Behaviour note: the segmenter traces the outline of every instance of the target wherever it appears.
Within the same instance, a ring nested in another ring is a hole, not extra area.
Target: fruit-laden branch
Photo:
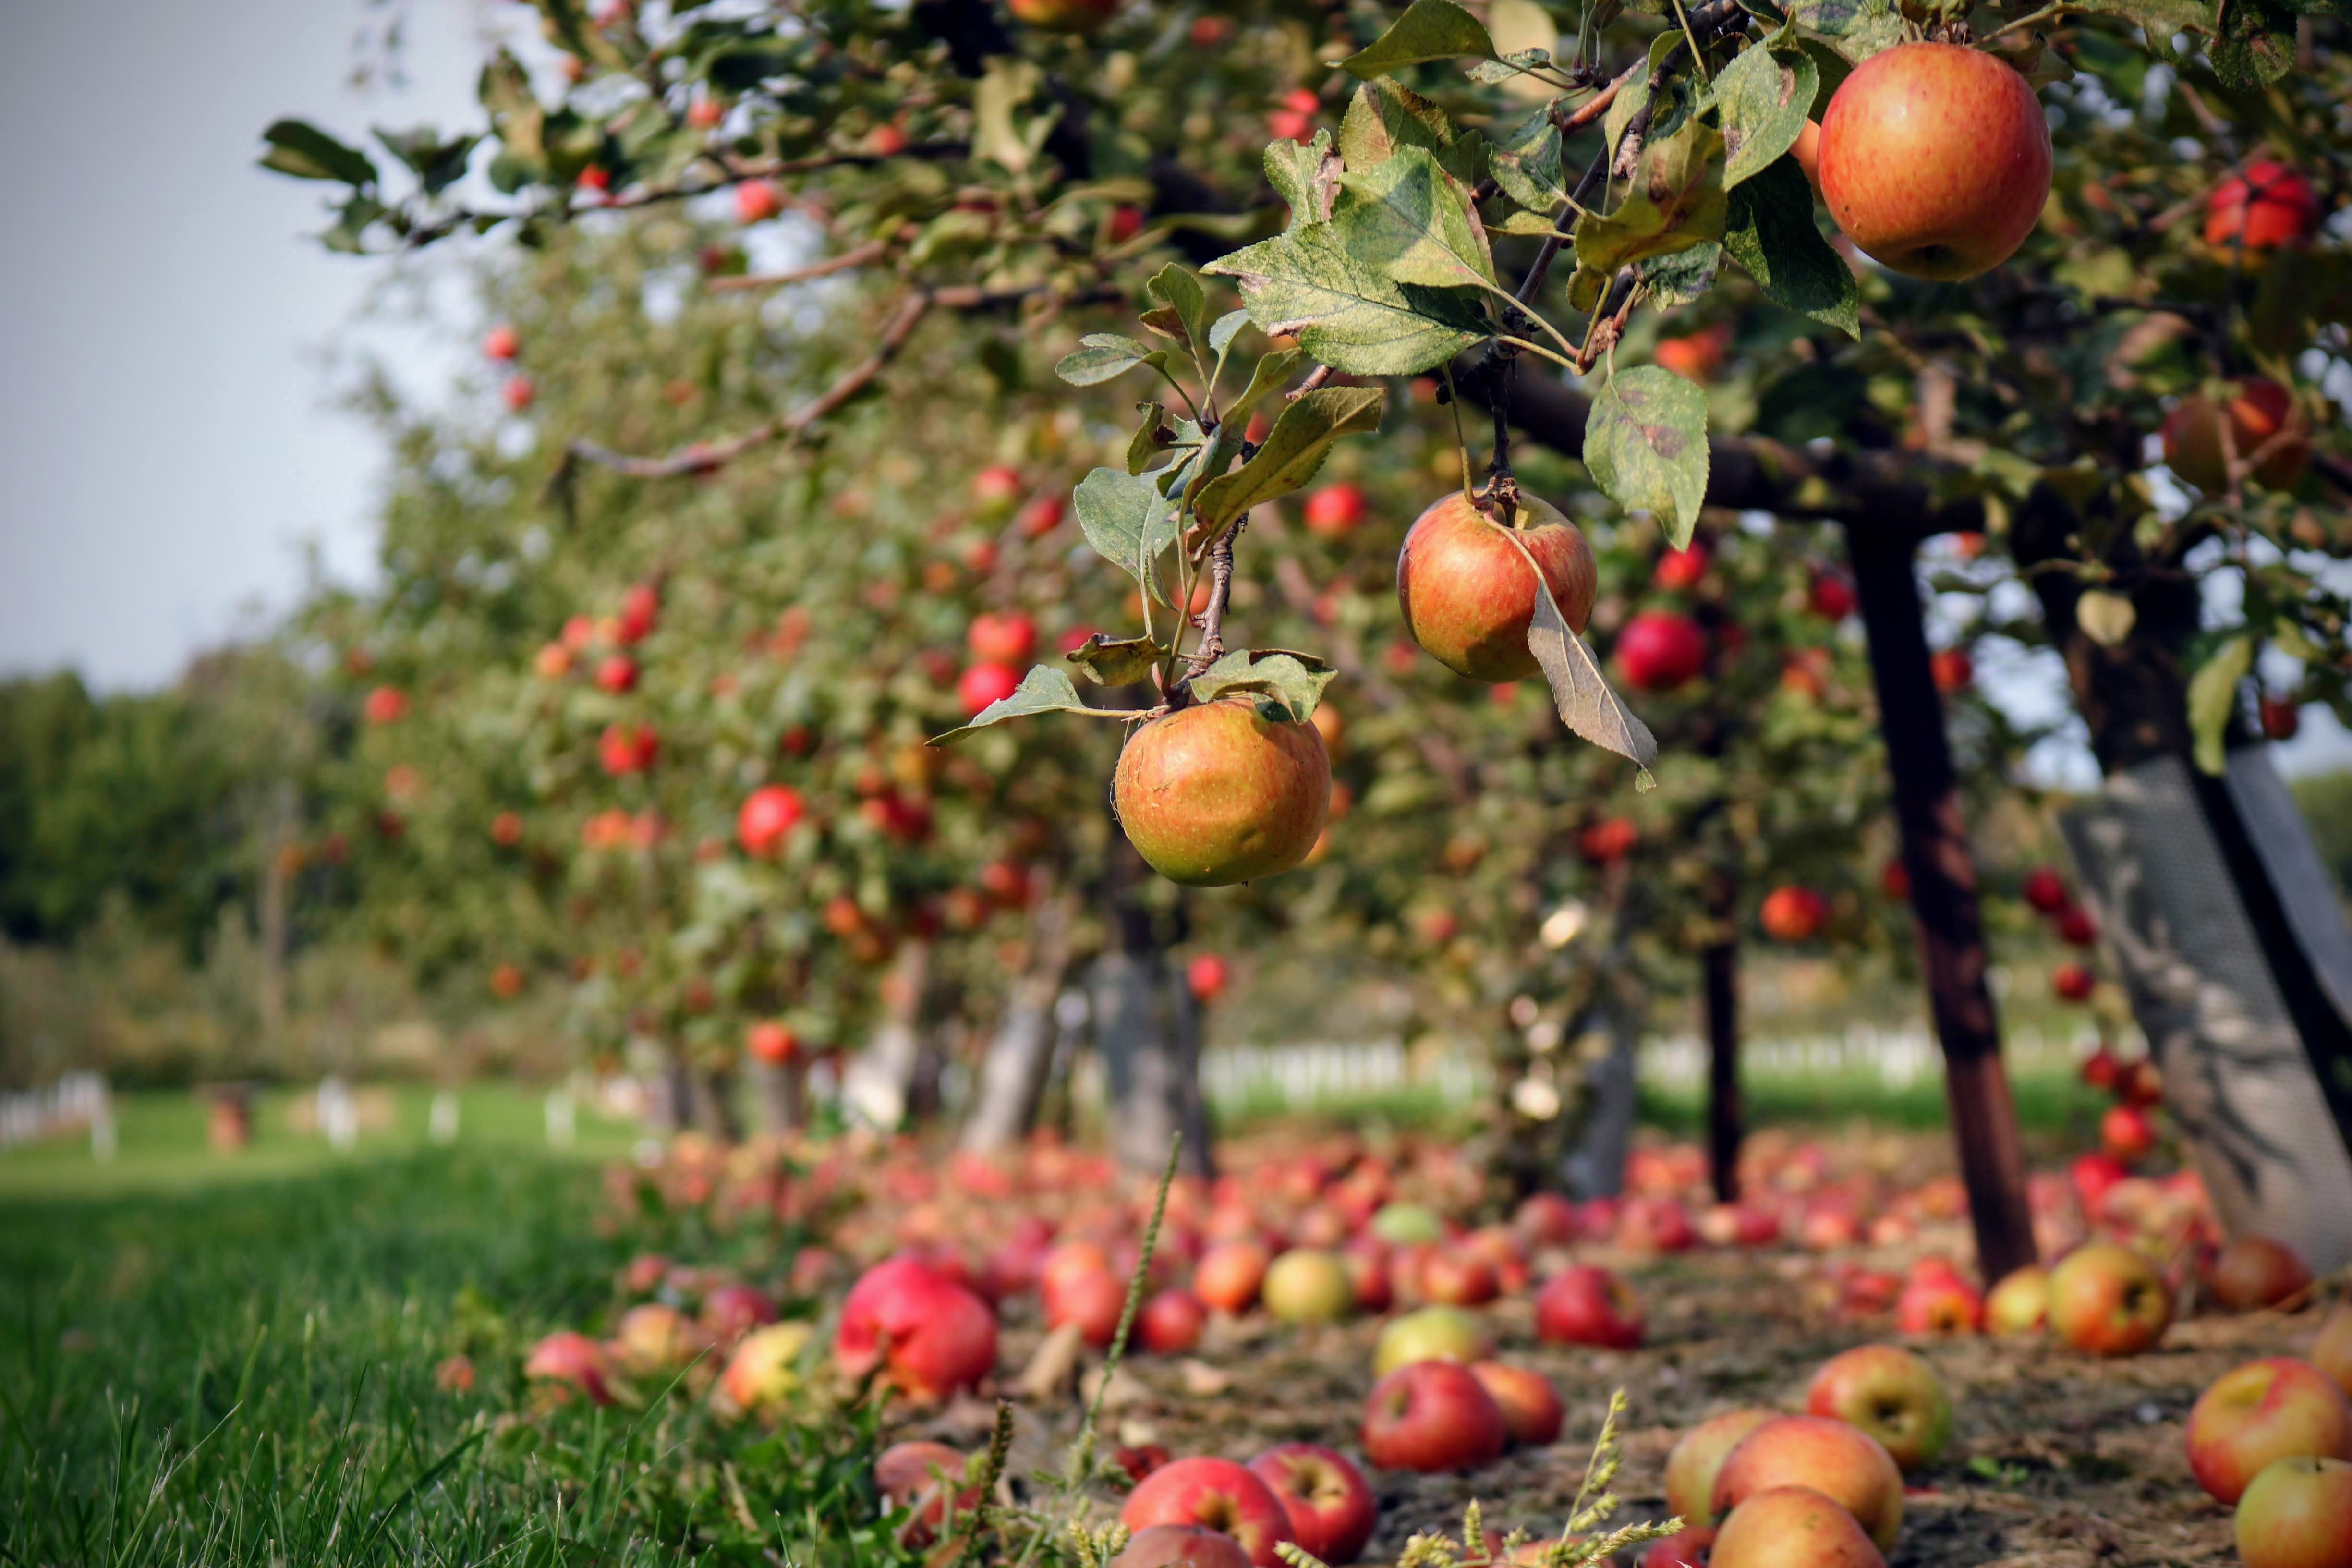
[[[882,258],[888,250],[886,241],[871,240],[835,256],[785,272],[713,278],[707,287],[713,293],[778,288],[859,268]]]

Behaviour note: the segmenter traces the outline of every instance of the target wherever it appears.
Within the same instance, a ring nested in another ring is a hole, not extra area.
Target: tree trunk
[[[1114,848],[1109,889],[1115,946],[1096,962],[1091,984],[1094,1036],[1106,1067],[1115,1152],[1121,1163],[1139,1171],[1157,1171],[1166,1164],[1171,1141],[1180,1131],[1183,1137],[1182,1168],[1191,1174],[1214,1174],[1207,1117],[1199,1089],[1197,1029],[1189,991],[1169,955],[1150,910],[1131,895],[1137,879],[1147,873],[1139,857],[1123,842]]]
[[[1040,902],[1033,925],[1034,958],[1028,970],[1015,979],[981,1067],[972,1110],[960,1142],[965,1150],[984,1154],[1016,1145],[1034,1130],[1055,1057],[1055,1006],[1068,965],[1069,906],[1066,897],[1055,893]]]
[[[732,1101],[732,1074],[709,1071],[692,1071],[688,1073],[694,1126],[706,1136],[720,1145],[731,1145],[741,1141],[740,1124]]]
[[[921,940],[909,940],[902,945],[880,987],[884,1015],[865,1052],[851,1061],[845,1071],[842,1096],[845,1107],[863,1121],[880,1130],[897,1131],[906,1121],[912,1103],[924,1043],[918,1025],[929,974],[929,945]]]
[[[799,1130],[806,1121],[805,1068],[798,1061],[782,1064],[754,1063],[748,1068],[761,1110],[762,1131],[771,1138],[782,1139]]]
[[[284,1047],[288,1009],[288,968],[291,882],[296,858],[298,802],[293,780],[279,780],[272,789],[258,910],[259,980],[258,1010],[264,1056],[274,1064],[280,1060]]]
[[[1739,1050],[1738,947],[1735,936],[1728,934],[1707,946],[1701,952],[1708,1054],[1708,1147],[1711,1180],[1718,1202],[1735,1203],[1738,1196],[1738,1158],[1744,1137],[1744,1117],[1739,1072]]]
[[[1848,526],[1849,551],[1869,641],[1874,678],[1931,1013],[1946,1060],[1948,1096],[1983,1277],[1993,1280],[2036,1260],[2021,1143],[2000,1050],[1997,1016],[1987,982],[1988,962],[1978,901],[1975,868],[1925,637],[1911,539],[1861,522]]]
[[[1565,1163],[1569,1189],[1581,1199],[1621,1194],[1636,1113],[1638,1089],[1636,1056],[1641,1014],[1634,996],[1628,994],[1622,972],[1612,967],[1601,974],[1591,1005],[1567,1035],[1570,1044],[1595,1027],[1607,1033],[1610,1051],[1590,1068],[1585,1087],[1590,1104],[1584,1128]]]

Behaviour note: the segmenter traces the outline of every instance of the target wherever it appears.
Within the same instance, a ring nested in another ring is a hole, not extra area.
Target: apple
[[[1720,1530],[1724,1519],[1750,1497],[1780,1487],[1808,1487],[1819,1491],[1850,1513],[1882,1551],[1891,1547],[1899,1534],[1904,1498],[1901,1474],[1893,1458],[1876,1440],[1847,1422],[1811,1415],[1776,1416],[1759,1425],[1729,1452],[1717,1474],[1710,1505]]]
[[[1547,1446],[1558,1438],[1564,1418],[1564,1406],[1551,1383],[1534,1369],[1499,1362],[1486,1361],[1471,1364],[1470,1371],[1490,1395],[1502,1415],[1509,1440],[1517,1446],[1530,1447]]]
[[[1286,93],[1282,99],[1283,107],[1266,116],[1269,133],[1273,139],[1304,142],[1312,134],[1315,115],[1320,105],[1319,97],[1313,91],[1304,89],[1295,89]]]
[[[1614,657],[1628,685],[1640,691],[1660,693],[1675,690],[1704,672],[1709,652],[1706,634],[1689,617],[1667,612],[1645,611],[1633,616],[1619,633],[1614,647]]]
[[[410,709],[410,700],[406,692],[397,687],[380,685],[370,690],[362,704],[362,714],[368,723],[380,726],[396,723],[405,717]]]
[[[1487,1259],[1464,1251],[1442,1248],[1428,1255],[1420,1269],[1420,1287],[1425,1299],[1434,1303],[1464,1307],[1481,1305],[1495,1300],[1501,1290],[1496,1269]]]
[[[1706,1568],[1708,1552],[1717,1536],[1713,1527],[1692,1523],[1670,1536],[1654,1542],[1638,1559],[1637,1568]]]
[[[2308,1359],[2330,1375],[2347,1394],[2352,1394],[2352,1303],[2339,1303],[2324,1322]]]
[[[1639,844],[1640,831],[1637,825],[1625,817],[1607,817],[1585,826],[1579,835],[1579,848],[1583,857],[1597,865],[1610,865],[1625,858]]]
[[[974,500],[984,508],[1008,507],[1023,494],[1025,487],[1019,469],[1002,464],[983,468],[973,477],[972,490]]]
[[[1373,1214],[1370,1226],[1372,1234],[1382,1241],[1394,1245],[1412,1243],[1434,1243],[1444,1236],[1444,1225],[1434,1212],[1421,1205],[1403,1203],[1391,1203],[1383,1205]]]
[[[2050,1294],[2050,1271],[2040,1265],[2028,1265],[2012,1271],[1997,1283],[1984,1300],[1984,1324],[1988,1332],[2003,1337],[2041,1332],[2047,1327]]]
[[[2300,708],[2292,699],[2273,697],[2266,693],[2258,700],[2258,713],[2261,729],[2265,738],[2274,742],[2283,742],[2294,739],[2300,730]]]
[[[1896,1302],[1896,1330],[1906,1335],[1963,1335],[1981,1331],[1984,1304],[1977,1290],[1955,1276],[1947,1275],[1909,1280]]]
[[[2221,1504],[2236,1504],[2259,1472],[2274,1459],[2311,1457],[2352,1460],[2352,1402],[2326,1373],[2305,1361],[2282,1356],[2256,1360],[2223,1374],[2206,1389],[2190,1411],[2184,1431],[2189,1467],[2200,1485]]]
[[[2217,246],[2242,246],[2245,249],[2259,251],[2299,241],[2314,231],[2320,215],[2319,201],[2309,181],[2298,171],[2272,160],[2259,160],[2247,164],[2243,172],[2221,182],[2208,197],[2203,234],[2207,243]]]
[[[1644,1337],[1644,1321],[1640,1303],[1629,1287],[1607,1270],[1591,1265],[1577,1265],[1559,1272],[1538,1290],[1535,1302],[1535,1323],[1538,1338],[1548,1342],[1582,1344],[1622,1350],[1638,1349]]]
[[[502,363],[513,362],[519,355],[521,344],[519,332],[512,325],[501,324],[492,328],[486,335],[483,343],[483,353],[490,360]]]
[[[1120,1512],[1121,1521],[1136,1531],[1160,1523],[1202,1526],[1228,1534],[1243,1548],[1254,1568],[1279,1568],[1275,1546],[1293,1539],[1285,1505],[1258,1476],[1238,1463],[1218,1458],[1194,1457],[1176,1460],[1151,1472],[1129,1496]]]
[[[1247,1311],[1257,1300],[1268,1273],[1269,1262],[1265,1248],[1254,1240],[1236,1240],[1218,1243],[1208,1249],[1195,1265],[1192,1292],[1212,1310],[1235,1315]]]
[[[640,583],[626,588],[622,597],[622,605],[614,628],[616,639],[624,646],[633,646],[650,635],[656,623],[660,601],[658,589],[653,584]]]
[[[2158,1342],[2171,1320],[2171,1293],[2154,1267],[2141,1256],[2114,1243],[2093,1242],[2069,1254],[2051,1271],[2048,1320],[2053,1331],[2074,1348],[2105,1356],[2134,1355]]]
[[[2245,1568],[2352,1568],[2352,1465],[2334,1458],[2302,1456],[2277,1458],[2263,1468],[2247,1486],[2235,1513],[2234,1541]]]
[[[801,795],[788,786],[770,784],[752,791],[738,811],[737,837],[745,852],[758,858],[772,854],[801,819],[804,809]]]
[[[1504,1415],[1484,1384],[1464,1365],[1449,1361],[1425,1360],[1402,1366],[1382,1377],[1368,1398],[1360,1440],[1368,1460],[1379,1468],[1410,1469],[1424,1473],[1473,1468],[1501,1457],[1509,1437]]]
[[[1288,870],[1303,862],[1325,826],[1331,789],[1329,762],[1319,735],[1311,724],[1267,720],[1255,701],[1224,698],[1183,708],[1136,728],[1121,752],[1114,778],[1114,801],[1120,826],[1143,858],[1168,879],[1187,886],[1224,886]]]
[[[1937,650],[1930,658],[1930,679],[1939,693],[1950,697],[1968,689],[1973,682],[1973,659],[1965,648],[1950,647]]]
[[[2251,1235],[2234,1238],[2225,1245],[2206,1271],[2206,1284],[2217,1302],[2233,1312],[2271,1307],[2308,1289],[2313,1275],[2292,1247],[2269,1237]]]
[[[1383,1326],[1375,1344],[1374,1373],[1381,1378],[1407,1365],[1427,1359],[1467,1363],[1485,1359],[1490,1348],[1487,1334],[1476,1318],[1459,1308],[1435,1305],[1403,1314]]]
[[[1149,1299],[1139,1310],[1135,1334],[1144,1349],[1153,1354],[1172,1355],[1187,1352],[1198,1344],[1208,1310],[1188,1290],[1173,1289],[1161,1291]]]
[[[966,1455],[941,1442],[924,1440],[901,1441],[884,1450],[876,1459],[872,1477],[887,1510],[910,1511],[902,1539],[909,1545],[928,1544],[948,1521],[950,1505],[957,1516],[968,1516],[982,1501],[979,1488],[966,1484],[969,1464]]]
[[[1669,1452],[1664,1471],[1664,1496],[1667,1513],[1703,1526],[1712,1516],[1711,1505],[1716,1478],[1728,1454],[1756,1427],[1775,1417],[1771,1411],[1748,1407],[1712,1415],[1683,1434]]]
[[[1538,676],[1540,667],[1528,644],[1537,579],[1528,562],[1531,556],[1563,619],[1580,634],[1589,622],[1597,586],[1597,567],[1581,532],[1548,503],[1529,496],[1520,497],[1517,529],[1507,529],[1457,490],[1425,509],[1409,531],[1399,558],[1396,584],[1407,630],[1421,648],[1460,676],[1496,684]]]
[[[1661,555],[1653,572],[1653,585],[1664,591],[1683,592],[1694,589],[1704,580],[1711,562],[1711,553],[1705,539],[1696,538],[1686,549],[1669,550]]]
[[[736,1405],[746,1411],[773,1410],[801,1387],[799,1362],[814,1331],[810,1324],[803,1321],[783,1321],[752,1330],[738,1343],[719,1380],[723,1391]]]
[[[1037,634],[1034,619],[1024,612],[985,612],[974,617],[967,630],[967,644],[975,659],[1003,665],[1017,665],[1027,662],[1036,650]]]
[[[1043,1292],[1046,1321],[1050,1328],[1076,1322],[1087,1342],[1098,1348],[1110,1344],[1124,1310],[1128,1285],[1108,1268],[1069,1273],[1045,1287]]]
[[[1377,1522],[1377,1503],[1369,1483],[1351,1461],[1328,1447],[1297,1441],[1272,1447],[1250,1461],[1248,1468],[1260,1478],[1284,1506],[1297,1545],[1333,1568],[1356,1561],[1370,1539]]]
[[[1759,912],[1759,923],[1767,935],[1776,941],[1790,942],[1807,942],[1819,933],[1827,921],[1829,910],[1827,900],[1814,889],[1789,884],[1772,889],[1763,900]]]
[[[1062,497],[1055,493],[1035,498],[1022,508],[1016,518],[1016,528],[1023,538],[1032,540],[1042,538],[1058,528],[1066,517],[1066,506]]]
[[[1554,1192],[1537,1192],[1523,1200],[1513,1216],[1513,1227],[1529,1247],[1564,1247],[1577,1239],[1579,1231],[1574,1203],[1564,1195]]]
[[[1203,953],[1193,956],[1185,968],[1187,986],[1195,998],[1204,1004],[1213,1003],[1224,993],[1230,982],[1230,965],[1223,956],[1215,953]],[[1325,710],[1318,709],[1317,718]]]
[[[1281,1253],[1264,1272],[1261,1293],[1268,1311],[1278,1320],[1293,1323],[1329,1322],[1346,1316],[1355,1308],[1355,1284],[1343,1261],[1332,1252],[1301,1247]]]
[[[525,1363],[524,1376],[582,1392],[595,1405],[603,1405],[614,1403],[610,1364],[604,1346],[583,1333],[562,1330],[541,1338],[533,1347]]]
[[[646,1373],[678,1367],[693,1358],[699,1348],[699,1338],[689,1320],[674,1307],[656,1302],[638,1305],[625,1311],[615,1326],[611,1348],[615,1358],[626,1371]]]
[[[1825,572],[1814,576],[1809,589],[1807,605],[1811,614],[1833,622],[1842,621],[1853,613],[1858,604],[1853,581],[1841,574]]]
[[[1948,1445],[1951,1434],[1952,1403],[1940,1377],[1927,1362],[1905,1348],[1884,1344],[1857,1347],[1831,1359],[1817,1371],[1808,1389],[1808,1414],[1846,1421],[1874,1437],[1903,1470],[1916,1470],[1933,1463]]]
[[[2154,1125],[2144,1110],[2133,1105],[2116,1105],[2109,1108],[2101,1117],[2100,1132],[2103,1150],[2112,1158],[2127,1166],[2136,1163],[2153,1151],[2157,1141]]]
[[[976,1384],[994,1367],[997,1325],[992,1311],[975,1293],[941,1275],[923,1260],[902,1257],[879,1263],[861,1276],[845,1298],[835,1342],[835,1359],[845,1374],[856,1379],[882,1369],[896,1385],[918,1400],[939,1400],[961,1387]]]
[[[1097,29],[1116,14],[1120,0],[1010,0],[1010,9],[1016,19],[1025,26],[1042,30],[1085,33]]]
[[[1363,489],[1351,483],[1341,482],[1323,487],[1307,495],[1302,510],[1303,523],[1309,532],[1329,539],[1340,539],[1354,531],[1367,518],[1370,507]]]
[[[2119,1068],[2116,1087],[2116,1095],[2126,1104],[2140,1107],[2152,1107],[2161,1103],[2163,1098],[2161,1071],[2151,1058],[2141,1057]]]
[[[2060,999],[2071,1002],[2081,1002],[2088,999],[2095,988],[2095,980],[2091,971],[2080,963],[2069,961],[2059,963],[2052,972],[2052,990]]]
[[[1112,1559],[1108,1568],[1250,1568],[1251,1558],[1234,1538],[1222,1531],[1197,1525],[1162,1524],[1149,1526],[1134,1533],[1119,1554]]]
[[[2071,895],[2063,878],[2053,868],[2038,867],[2029,871],[2021,884],[2021,896],[2033,910],[2053,915],[2070,905]]]
[[[713,1288],[703,1299],[699,1317],[702,1331],[719,1344],[730,1344],[752,1330],[777,1321],[778,1309],[766,1292],[748,1283],[731,1282]]]
[[[509,411],[519,414],[528,409],[535,399],[535,384],[530,377],[518,375],[510,378],[501,386],[501,399]]]
[[[1818,153],[1821,192],[1835,224],[1859,248],[1895,272],[1931,280],[1959,280],[1983,274],[2012,255],[2038,222],[2050,188],[2053,156],[2048,125],[2034,90],[2014,68],[1994,55],[1951,44],[1915,42],[1883,50],[1862,63],[1840,85],[1822,115]]]
[[[737,218],[740,223],[747,226],[761,223],[775,217],[783,210],[783,204],[780,192],[772,183],[762,180],[751,180],[736,184],[733,194]]]
[[[1830,1496],[1803,1485],[1788,1485],[1759,1490],[1735,1509],[1717,1528],[1707,1561],[1710,1568],[1886,1568],[1881,1548],[1855,1518]]]
[[[608,726],[600,735],[598,749],[601,767],[611,776],[624,776],[648,770],[658,760],[659,736],[651,727],[615,723]]]
[[[1653,353],[1656,365],[1702,385],[1712,381],[1720,371],[1732,336],[1727,326],[1718,323],[1685,335],[1660,339]]]
[[[2201,393],[2184,398],[2168,413],[2160,428],[2166,462],[2182,480],[2207,493],[2227,489],[2230,476],[2221,444],[2224,418],[2237,461],[2251,465],[2250,475],[2266,489],[2290,489],[2301,477],[2311,455],[2307,426],[2288,389],[2267,378],[2249,375],[2227,384],[2221,401]]]
[[[967,715],[976,716],[992,704],[1012,696],[1020,685],[1021,674],[1007,664],[982,662],[967,667],[958,680],[957,696]]]
[[[1342,1258],[1354,1286],[1356,1309],[1366,1313],[1385,1312],[1394,1304],[1394,1293],[1387,1271],[1388,1254],[1385,1245],[1368,1236],[1351,1241]]]

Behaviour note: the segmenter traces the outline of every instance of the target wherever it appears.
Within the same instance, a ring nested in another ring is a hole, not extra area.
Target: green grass
[[[1914,1131],[1937,1131],[1949,1126],[1943,1080],[1939,1075],[1927,1076],[1902,1089],[1889,1087],[1875,1070],[1858,1070],[1793,1077],[1748,1074],[1743,1079],[1743,1102],[1748,1127],[1795,1126],[1832,1129],[1853,1122]],[[2034,1067],[2014,1069],[2010,1077],[2021,1128],[2030,1143],[2075,1152],[2096,1145],[2099,1117],[2111,1100],[2081,1083],[2072,1068]],[[1644,1087],[1639,1100],[1641,1121],[1683,1137],[1703,1136],[1707,1109],[1704,1090],[1668,1092]]]

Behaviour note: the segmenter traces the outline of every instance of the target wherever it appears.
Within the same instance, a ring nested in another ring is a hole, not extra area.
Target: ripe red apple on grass
[[[1142,858],[1165,878],[1186,886],[1223,886],[1284,872],[1303,862],[1325,826],[1331,792],[1330,767],[1321,739],[1311,724],[1267,720],[1254,701],[1220,700],[1189,706],[1140,726],[1129,738],[1115,772],[1114,796],[1119,824]]]
[[[2329,1376],[2309,1363],[2288,1357],[2269,1357],[2242,1365],[2217,1379],[2199,1398],[2185,1425],[2185,1441],[2189,1466],[2200,1485],[2219,1502],[2235,1504],[2264,1467],[2280,1458],[2314,1457],[2352,1460],[2352,1403]]]
[[[1526,679],[1540,672],[1527,638],[1534,610],[1537,575],[1528,565],[1531,556],[1565,623],[1580,633],[1588,623],[1597,588],[1597,567],[1581,533],[1549,503],[1527,495],[1520,498],[1517,530],[1507,529],[1457,491],[1429,506],[1410,529],[1399,558],[1396,585],[1407,628],[1418,646],[1453,671],[1470,679],[1496,683]]]
[[[1202,1526],[1229,1535],[1243,1548],[1254,1568],[1279,1568],[1275,1545],[1293,1539],[1286,1506],[1257,1475],[1238,1463],[1218,1458],[1196,1457],[1176,1460],[1153,1471],[1129,1494],[1119,1517],[1133,1531],[1161,1524]]]
[[[1683,1434],[1670,1450],[1664,1470],[1664,1488],[1667,1512],[1695,1525],[1703,1525],[1712,1518],[1712,1500],[1716,1479],[1730,1452],[1758,1426],[1775,1417],[1772,1411],[1751,1408],[1723,1413],[1707,1418]]]
[[[1848,1422],[1876,1440],[1903,1470],[1916,1470],[1935,1462],[1949,1442],[1953,1415],[1950,1396],[1934,1368],[1916,1353],[1895,1345],[1868,1345],[1843,1352],[1824,1363],[1816,1373],[1808,1391],[1808,1414]]]
[[[2206,1283],[2216,1302],[2231,1311],[2244,1311],[2271,1307],[2308,1289],[2312,1282],[2311,1271],[2291,1247],[2267,1237],[2250,1235],[2233,1238],[2221,1248],[2206,1272]]]
[[[1561,1271],[1542,1286],[1535,1300],[1535,1321],[1538,1338],[1548,1342],[1582,1344],[1621,1350],[1639,1349],[1643,1338],[1644,1321],[1640,1303],[1629,1287],[1606,1270],[1589,1265],[1578,1265]]]
[[[1993,55],[1951,44],[1916,42],[1883,50],[1862,63],[1843,81],[1822,115],[1818,153],[1821,192],[1837,226],[1864,252],[1895,271],[1930,280],[1963,280],[1987,271],[2012,255],[2037,223],[2051,185],[2053,153],[2048,124],[2033,89],[2015,69]]]
[[[719,1345],[730,1345],[752,1330],[777,1321],[778,1309],[765,1291],[749,1283],[730,1282],[715,1287],[705,1295],[699,1313],[699,1324],[704,1333]]]
[[[2060,1261],[2051,1272],[2048,1319],[2052,1331],[2074,1348],[2103,1356],[2133,1355],[2156,1344],[2171,1320],[2172,1305],[2169,1289],[2152,1264],[2137,1254],[2114,1243],[2095,1242],[2081,1247]]]
[[[1388,1374],[1376,1384],[1368,1399],[1360,1436],[1367,1459],[1377,1467],[1430,1473],[1473,1468],[1501,1457],[1509,1436],[1504,1415],[1483,1384],[1468,1368],[1452,1361],[1416,1361]]]
[[[1900,1531],[1904,1498],[1900,1470],[1884,1447],[1866,1433],[1843,1421],[1807,1415],[1776,1416],[1758,1426],[1730,1451],[1717,1474],[1710,1506],[1718,1523],[1750,1497],[1781,1487],[1802,1487],[1816,1489],[1847,1511],[1882,1551],[1893,1545]]]
[[[545,1336],[534,1345],[524,1365],[525,1377],[583,1394],[593,1403],[601,1405],[614,1403],[610,1362],[604,1347],[592,1337],[572,1331],[561,1331]]]
[[[1331,1449],[1309,1443],[1289,1443],[1272,1447],[1250,1461],[1248,1468],[1261,1479],[1284,1506],[1297,1545],[1333,1568],[1356,1561],[1370,1540],[1377,1524],[1377,1503],[1369,1483],[1352,1462]]]
[[[1198,1344],[1207,1316],[1207,1309],[1188,1290],[1171,1289],[1154,1295],[1140,1309],[1136,1328],[1137,1337],[1144,1349],[1153,1354],[1172,1355],[1187,1352]]]
[[[843,1373],[856,1379],[881,1368],[892,1383],[918,1400],[938,1400],[988,1375],[995,1362],[996,1327],[993,1312],[976,1294],[941,1275],[919,1259],[899,1257],[876,1266],[860,1278],[845,1300],[834,1352]]]
[[[2234,1522],[2235,1542],[2245,1568],[2352,1568],[2352,1463],[2323,1457],[2294,1457],[2275,1459],[2253,1478],[2238,1504]]]
[[[1806,1486],[1790,1485],[1758,1491],[1731,1512],[1717,1528],[1707,1561],[1710,1568],[1885,1568],[1882,1551],[1859,1521],[1830,1496]]]
[[[978,1488],[964,1484],[970,1462],[963,1453],[941,1442],[912,1439],[890,1446],[877,1458],[872,1476],[887,1508],[911,1511],[901,1539],[909,1544],[922,1545],[933,1539],[948,1520],[950,1504],[958,1516],[968,1515],[982,1500]]]

